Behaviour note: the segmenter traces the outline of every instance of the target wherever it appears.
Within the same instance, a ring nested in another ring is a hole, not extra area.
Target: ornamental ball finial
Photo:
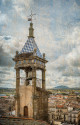
[[[18,51],[16,51],[16,55],[18,55]]]
[[[36,56],[36,53],[37,49],[35,47],[34,49],[34,56]]]
[[[43,53],[43,59],[45,59],[45,53]]]

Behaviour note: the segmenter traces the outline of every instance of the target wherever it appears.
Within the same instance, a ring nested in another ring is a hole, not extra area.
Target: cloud
[[[7,74],[10,74],[10,72],[6,71],[0,71],[0,74],[5,74],[3,75]]]
[[[8,18],[6,14],[2,14],[0,10],[0,25],[2,25],[7,24],[8,20]]]
[[[47,68],[49,72],[50,70],[50,74],[55,74],[51,76],[51,75],[48,76],[51,81],[51,85],[49,80],[49,83],[52,87],[52,83],[54,87],[56,84],[54,83],[57,83],[57,85],[65,85],[65,84],[70,87],[73,86],[75,86],[75,83],[77,87],[78,86],[80,82],[78,79],[79,79],[80,73],[80,55],[79,57],[80,53],[80,36],[79,27],[76,26],[73,30],[72,32],[68,33],[67,37],[61,40],[59,44],[59,40],[57,45],[56,46],[56,42],[55,40],[54,44],[50,44],[53,46],[53,53],[50,53],[53,55],[54,52],[55,54],[54,53],[55,56],[56,57],[51,60],[50,61],[47,65]],[[57,52],[58,54],[57,59],[56,56]],[[58,76],[56,79],[56,75]],[[67,81],[64,80],[67,79]],[[59,78],[60,75],[60,80]],[[53,78],[54,80],[51,79]],[[57,80],[56,82],[54,81]],[[77,81],[76,79],[77,77]]]
[[[76,3],[79,7],[80,5],[80,0],[75,0]]]
[[[8,53],[5,53],[2,46],[0,46],[0,66],[5,66],[3,67],[8,66],[9,66],[9,67],[13,65],[12,59]]]
[[[29,15],[28,16],[28,12],[32,10],[31,9],[30,6],[32,5],[33,1],[31,0],[26,0],[28,1],[22,0],[14,0],[13,2],[13,6],[18,16],[21,16],[22,19],[27,20]],[[30,10],[29,10],[29,9],[30,9]]]
[[[9,36],[5,36],[4,39],[7,40],[11,39],[11,37]]]
[[[79,77],[80,75],[80,69],[71,67],[67,67],[65,70],[64,72],[63,70],[63,76],[64,76],[71,77],[69,76]]]
[[[15,71],[13,67],[9,68],[10,67],[0,67],[0,87],[9,87],[10,88],[14,87],[15,89],[16,83]]]
[[[74,67],[80,67],[80,57],[79,57],[73,61],[72,59],[72,62],[71,62]]]

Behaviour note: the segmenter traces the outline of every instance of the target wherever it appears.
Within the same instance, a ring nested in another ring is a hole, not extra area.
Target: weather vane
[[[30,22],[32,23],[33,16],[37,14],[33,14],[31,9],[31,15],[29,15],[28,21],[32,21]]]

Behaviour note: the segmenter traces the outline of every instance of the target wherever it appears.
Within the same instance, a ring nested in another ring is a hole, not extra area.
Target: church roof
[[[41,58],[42,58],[42,56],[38,47],[33,37],[32,37],[28,38],[28,39],[20,52],[20,54],[25,53],[29,53],[34,52],[34,49],[36,49],[36,55]]]

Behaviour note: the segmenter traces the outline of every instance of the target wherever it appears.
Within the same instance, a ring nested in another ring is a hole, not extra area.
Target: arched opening
[[[36,73],[36,86],[40,88],[42,88],[42,71],[41,70],[37,70]]]
[[[24,106],[24,117],[28,117],[28,106]]]
[[[21,69],[20,72],[20,86],[24,85],[25,83],[26,76],[25,71]]]

